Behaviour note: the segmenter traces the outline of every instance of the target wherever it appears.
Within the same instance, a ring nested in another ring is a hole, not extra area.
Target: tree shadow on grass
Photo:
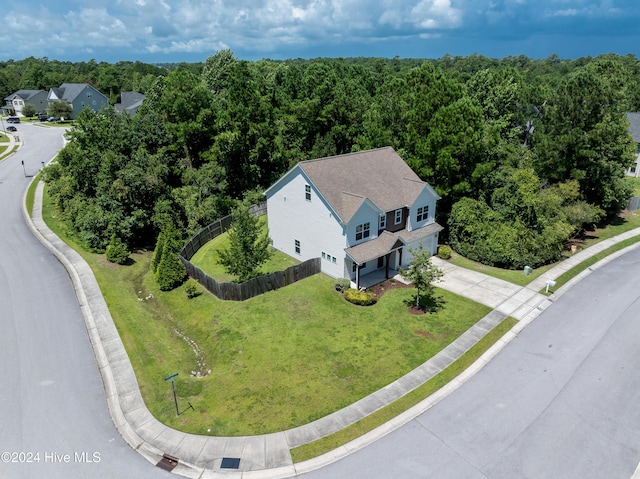
[[[418,301],[418,305],[416,305],[416,295],[412,295],[404,300],[404,304],[409,308],[409,312],[413,314],[418,314],[435,313],[443,309],[446,303],[442,297],[433,292],[429,293],[421,293]]]

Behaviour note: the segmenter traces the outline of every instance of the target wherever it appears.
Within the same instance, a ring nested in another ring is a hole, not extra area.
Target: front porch
[[[366,289],[383,282],[387,279],[393,279],[404,283],[409,284],[405,279],[400,276],[397,270],[393,269],[389,269],[389,277],[387,278],[385,269],[383,268],[361,276],[359,279],[360,287]],[[356,284],[352,280],[351,287],[356,288]]]

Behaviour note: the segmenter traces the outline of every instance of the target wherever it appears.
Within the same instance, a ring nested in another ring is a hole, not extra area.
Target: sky
[[[523,55],[533,58],[546,58],[554,54],[569,59],[608,53],[640,55],[640,2],[635,0],[256,0],[17,0],[5,2],[0,30],[0,60],[18,60],[29,57],[68,61],[140,61],[146,63],[201,62],[221,49],[230,49],[237,58],[246,60],[333,57],[440,58],[445,55],[462,56],[477,54],[495,58]]]

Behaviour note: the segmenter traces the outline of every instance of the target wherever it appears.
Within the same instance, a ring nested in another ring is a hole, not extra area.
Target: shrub
[[[196,282],[192,280],[188,280],[186,284],[185,285],[185,291],[189,299],[193,299],[201,294],[201,291],[198,286]]]
[[[120,265],[124,265],[127,261],[129,257],[129,252],[127,247],[120,238],[113,234],[111,238],[110,242],[106,248],[106,259],[110,262],[115,263]]]
[[[346,290],[350,288],[350,280],[346,278],[337,278],[335,282],[335,290],[339,292],[344,293],[345,291]]]
[[[438,257],[445,260],[450,259],[452,254],[452,251],[450,247],[446,245],[443,245],[438,247]]]
[[[351,288],[344,291],[344,298],[348,301],[353,304],[365,306],[374,305],[377,301],[377,297],[375,293],[361,291]]]
[[[186,277],[186,269],[178,257],[177,253],[170,252],[168,253],[165,251],[156,271],[155,278],[157,283],[162,291],[169,291],[181,285],[184,281]]]

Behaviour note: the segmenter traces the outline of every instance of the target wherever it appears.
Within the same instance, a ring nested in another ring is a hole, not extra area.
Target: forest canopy
[[[171,224],[186,237],[230,210],[243,198],[255,199],[297,161],[392,145],[422,179],[430,183],[441,196],[436,217],[445,227],[452,247],[472,259],[509,268],[521,268],[523,260],[532,267],[559,259],[564,243],[586,226],[617,214],[631,195],[623,174],[633,161],[636,147],[628,131],[625,112],[640,110],[640,66],[636,57],[609,55],[573,60],[509,57],[499,60],[478,56],[441,58],[437,60],[364,58],[245,62],[236,58],[231,51],[223,49],[200,64],[163,66],[139,64],[70,64],[32,59],[1,64],[0,87],[7,95],[17,88],[45,88],[67,81],[88,81],[116,101],[120,90],[144,91],[146,99],[134,118],[111,109],[80,114],[68,135],[71,140],[47,172],[50,194],[87,247],[103,251],[115,235],[131,249],[152,246],[161,230]]]

